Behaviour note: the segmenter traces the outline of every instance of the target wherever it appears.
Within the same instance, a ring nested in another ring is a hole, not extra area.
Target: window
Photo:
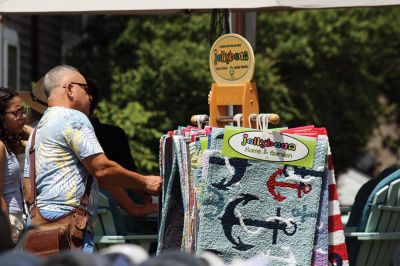
[[[0,68],[1,72],[0,77],[0,85],[15,89],[19,89],[20,83],[20,51],[17,32],[14,30],[0,25],[0,58],[2,58],[0,64]]]
[[[7,49],[8,53],[7,68],[8,71],[6,81],[7,79],[7,85],[8,87],[17,89],[19,87],[18,84],[18,58],[17,47],[12,45],[8,45]]]

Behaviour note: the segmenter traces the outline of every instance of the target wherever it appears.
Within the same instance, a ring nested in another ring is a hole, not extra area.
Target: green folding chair
[[[97,250],[114,244],[129,243],[133,243],[142,246],[145,250],[149,251],[151,243],[157,243],[159,235],[155,234],[144,233],[139,231],[127,231],[119,209],[115,201],[108,196],[106,192],[101,192],[99,195],[99,202],[98,215],[95,222],[94,231],[94,236],[95,246]],[[129,228],[135,228],[137,227],[131,226]]]
[[[393,256],[400,241],[400,169],[382,180],[372,192],[364,209],[362,219],[357,227],[346,228],[345,235],[350,241],[348,246],[351,265],[355,265],[370,266],[375,265],[380,266],[391,265]],[[363,206],[353,206],[353,209],[359,207]]]

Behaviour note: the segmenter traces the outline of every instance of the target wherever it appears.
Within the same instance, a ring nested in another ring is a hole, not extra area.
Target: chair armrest
[[[158,235],[154,234],[155,235],[132,235],[114,236],[106,236],[110,239],[115,240],[150,240],[158,240]]]
[[[144,241],[148,242],[157,241],[158,239],[158,235],[125,235],[121,236],[94,236],[94,239],[95,243],[124,243],[128,240],[135,241]]]
[[[111,238],[110,240],[109,236],[94,236],[94,243],[99,244],[111,244],[126,243],[126,241],[122,239],[115,239]]]
[[[388,205],[372,205],[372,207],[374,207],[380,210],[384,210],[398,212],[400,211],[400,207],[396,206]]]
[[[350,232],[346,233],[345,231],[345,236],[350,237],[357,237],[358,240],[400,240],[400,232]]]

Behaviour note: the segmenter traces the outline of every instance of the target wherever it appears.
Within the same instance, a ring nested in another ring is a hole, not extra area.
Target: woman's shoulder
[[[0,140],[0,152],[4,152],[6,147],[3,141]]]
[[[7,154],[6,146],[5,146],[4,142],[0,140],[0,161],[4,160],[6,158]]]

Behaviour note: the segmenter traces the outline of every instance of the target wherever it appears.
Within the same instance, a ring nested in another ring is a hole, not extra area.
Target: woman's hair
[[[11,89],[3,87],[0,87],[0,141],[2,141],[5,145],[7,149],[7,150],[11,150],[12,148],[19,140],[18,136],[14,135],[9,135],[6,124],[4,118],[5,113],[8,105],[11,99],[12,99],[16,96],[18,96],[17,92]]]
[[[92,98],[90,109],[90,114],[93,114],[94,112],[94,111],[98,105],[100,98],[100,90],[98,86],[96,81],[94,79],[88,78],[85,77],[86,80],[89,88],[89,95],[93,97]]]

